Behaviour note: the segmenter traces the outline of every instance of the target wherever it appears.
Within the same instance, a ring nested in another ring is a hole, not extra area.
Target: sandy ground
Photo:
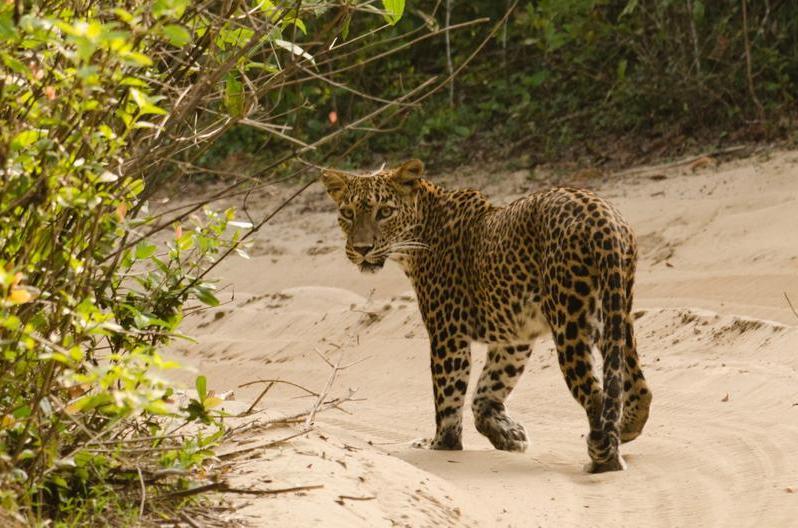
[[[252,259],[235,258],[219,268],[225,304],[190,321],[187,330],[199,343],[181,345],[175,354],[207,376],[216,391],[234,390],[239,403],[254,399],[263,386],[237,387],[251,380],[280,378],[320,390],[331,373],[316,351],[336,361],[360,361],[341,372],[330,394],[337,397],[354,388],[359,401],[317,415],[317,431],[288,443],[256,452],[234,470],[245,483],[267,482],[269,486],[324,485],[313,490],[240,500],[239,514],[254,526],[445,526],[557,527],[610,525],[615,527],[796,526],[798,507],[798,320],[786,304],[785,293],[798,305],[798,152],[777,152],[718,165],[706,162],[616,176],[585,173],[564,179],[594,189],[617,204],[636,229],[641,247],[636,303],[639,352],[654,395],[652,414],[643,436],[622,448],[628,471],[597,475],[584,474],[586,419],[562,381],[550,339],[541,340],[509,404],[510,413],[526,425],[531,443],[526,454],[498,452],[474,430],[470,410],[466,410],[463,452],[436,452],[411,449],[411,440],[432,434],[434,425],[427,340],[408,281],[393,263],[377,275],[361,275],[345,258],[333,208],[318,185],[260,233],[250,251]],[[522,172],[497,174],[454,174],[432,179],[482,188],[496,201],[506,201],[546,186],[556,179]],[[275,387],[259,406],[268,413],[289,413],[312,405],[297,389]],[[252,442],[287,435],[288,429],[258,433]],[[476,346],[474,383],[486,351]],[[265,212],[274,200],[265,195],[258,202]]]

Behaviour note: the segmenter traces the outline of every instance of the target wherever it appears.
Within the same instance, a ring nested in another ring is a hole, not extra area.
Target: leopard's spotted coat
[[[426,445],[434,449],[462,449],[462,414],[470,368],[470,342],[488,343],[488,356],[471,403],[477,429],[498,449],[522,452],[527,446],[526,430],[506,414],[505,402],[524,369],[535,337],[550,330],[556,345],[560,367],[570,391],[586,411],[590,429],[587,441],[591,472],[624,469],[618,446],[639,436],[648,417],[651,395],[638,362],[631,309],[637,250],[633,233],[616,209],[590,191],[561,187],[535,193],[503,207],[492,205],[481,193],[471,190],[445,190],[421,178],[424,164],[414,159],[397,168],[362,177],[338,171],[323,171],[322,180],[339,209],[339,222],[347,238],[346,255],[364,271],[377,271],[389,257],[398,261],[413,284],[431,345],[431,365],[436,413],[436,434]],[[604,360],[601,383],[594,369],[592,350],[596,347]]]

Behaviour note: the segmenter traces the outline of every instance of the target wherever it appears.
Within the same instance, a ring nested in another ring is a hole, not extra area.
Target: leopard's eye
[[[376,220],[384,220],[390,217],[394,214],[395,208],[388,206],[383,206],[378,209],[376,215]]]
[[[353,220],[354,216],[354,211],[350,208],[346,207],[340,209],[340,214],[344,219],[349,221]]]

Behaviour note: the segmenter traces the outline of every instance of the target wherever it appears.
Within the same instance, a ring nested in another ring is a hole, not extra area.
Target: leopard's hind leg
[[[626,346],[624,350],[623,367],[624,373],[623,380],[623,416],[621,420],[621,442],[630,442],[639,436],[648,420],[648,411],[651,406],[651,392],[640,368],[640,359],[637,355],[637,344],[634,334],[633,316],[629,314],[626,319]]]
[[[634,317],[631,313],[627,313],[625,319],[625,344],[623,365],[624,371],[624,385],[623,390],[624,394],[623,413],[621,423],[621,442],[628,442],[633,440],[641,434],[649,416],[649,410],[652,399],[652,394],[647,384],[641,368],[634,331]],[[632,306],[632,290],[634,278],[634,261],[630,264],[626,263],[629,270],[627,278],[627,310]]]
[[[624,395],[623,414],[621,424],[621,442],[625,443],[633,440],[641,434],[649,416],[649,410],[652,399],[652,394],[648,387],[640,366],[633,334],[634,330],[631,321],[627,321],[627,343],[624,360]]]
[[[524,451],[528,444],[527,435],[523,426],[509,417],[505,407],[505,401],[515,386],[523,371],[531,351],[531,344],[523,344],[515,346],[489,345],[487,360],[480,377],[472,405],[472,409],[477,430],[489,439],[495,448],[508,451]]]
[[[602,385],[595,373],[592,350],[595,338],[597,334],[596,330],[588,326],[580,328],[572,321],[560,326],[552,324],[552,333],[556,347],[559,365],[567,386],[572,395],[584,408],[588,419],[591,435],[601,431],[602,423],[601,417],[603,401]]]

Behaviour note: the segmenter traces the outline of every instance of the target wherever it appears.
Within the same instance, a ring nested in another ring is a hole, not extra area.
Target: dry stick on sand
[[[332,371],[322,391],[318,393],[295,383],[279,380],[258,380],[239,385],[239,387],[244,387],[258,383],[264,383],[268,384],[248,410],[237,416],[245,416],[251,413],[255,406],[275,383],[284,383],[298,388],[318,398],[315,403],[309,410],[290,416],[262,421],[259,425],[288,424],[305,418],[305,424],[300,430],[285,437],[250,446],[218,454],[217,458],[224,459],[260,449],[267,448],[306,434],[313,429],[313,422],[317,413],[330,408],[340,408],[339,405],[347,401],[351,401],[355,391],[350,389],[347,396],[326,401],[328,395],[339,372],[369,358],[364,358],[342,366],[340,360],[335,364],[329,361],[317,348],[316,353],[331,367]]]
[[[791,302],[791,301],[786,292],[782,292],[792,312],[795,316],[797,319],[798,317],[798,313]]]
[[[290,435],[274,440],[230,451],[217,454],[216,457],[222,460],[256,450],[271,447],[297,437],[302,436],[310,432],[311,428],[306,428]]]
[[[188,524],[191,528],[201,528],[201,525],[199,524],[190,517],[184,512],[180,512],[179,515],[180,519],[184,522]]]
[[[189,489],[165,493],[154,497],[148,498],[148,502],[155,502],[168,499],[183,498],[204,493],[211,491],[217,491],[227,493],[232,493],[254,495],[266,495],[295,492],[323,488],[323,484],[296,486],[287,488],[269,489],[259,489],[237,488],[230,487],[227,482],[215,482]]]
[[[254,409],[261,400],[271,388],[275,385],[275,381],[271,381],[253,402],[250,406],[244,413],[240,413],[240,414],[236,416],[246,416],[252,413]]]
[[[306,417],[305,428],[310,428],[317,413],[330,408],[339,408],[339,405],[347,401],[352,401],[356,390],[350,389],[347,396],[325,401],[339,372],[370,358],[365,357],[342,366],[339,361],[336,365],[329,361],[319,350],[314,350],[332,370],[323,390],[319,393],[293,382],[277,379],[261,379],[248,382],[237,386],[242,388],[261,383],[267,383],[266,387],[247,410],[236,416],[241,417],[252,413],[255,407],[274,384],[279,383],[286,384],[299,389],[317,398],[313,407],[307,411],[286,417],[267,420],[261,424],[290,423]]]
[[[339,372],[356,364],[368,359],[367,357],[348,364],[341,366],[341,359],[335,364],[331,363],[319,350],[314,348],[315,351],[327,365],[331,367],[332,371],[323,390],[320,392],[316,403],[308,414],[305,423],[305,428],[308,429],[312,427],[314,422],[315,416],[322,406]]]

